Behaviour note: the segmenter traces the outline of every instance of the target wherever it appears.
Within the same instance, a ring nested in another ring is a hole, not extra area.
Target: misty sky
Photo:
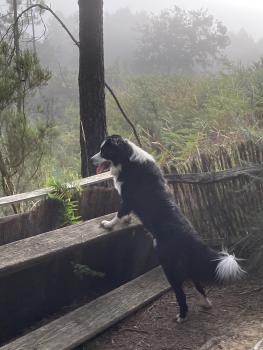
[[[212,14],[217,18],[223,21],[226,26],[231,30],[237,31],[242,28],[244,28],[256,38],[263,37],[263,0],[176,0],[178,1],[170,0],[104,0],[104,9],[109,12],[114,12],[121,7],[129,7],[132,11],[145,10],[151,12],[157,12],[164,8],[170,7],[176,4],[181,7],[188,9],[207,8],[211,14]],[[47,3],[51,5],[53,9],[61,11],[67,15],[74,13],[78,10],[78,4],[77,0],[48,0]]]

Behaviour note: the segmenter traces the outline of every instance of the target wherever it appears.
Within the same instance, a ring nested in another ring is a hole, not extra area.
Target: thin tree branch
[[[138,134],[134,125],[128,117],[126,113],[124,111],[120,103],[115,94],[109,85],[105,82],[105,85],[107,89],[108,89],[115,101],[117,105],[123,116],[128,123],[131,127],[133,131],[135,137],[137,141],[139,146],[142,147],[142,145]]]
[[[37,7],[45,11],[47,11],[51,13],[57,20],[61,25],[63,28],[68,34],[74,43],[79,47],[79,43],[72,34],[63,22],[49,6],[47,6],[40,4],[33,4],[22,11],[17,17],[17,21],[27,12],[32,9]]]
[[[70,31],[62,21],[50,7],[40,4],[35,4],[28,7],[20,13],[17,17],[16,21],[18,21],[27,11],[32,10],[32,9],[37,7],[43,10],[45,10],[51,13],[57,20],[61,25],[63,28],[67,33],[78,48],[80,47],[79,41],[76,40],[76,39]],[[120,103],[116,95],[113,91],[111,87],[105,82],[105,86],[108,90],[114,99],[121,113],[125,119],[132,129],[139,146],[142,147],[142,142],[141,144],[140,138],[134,125],[125,112]]]

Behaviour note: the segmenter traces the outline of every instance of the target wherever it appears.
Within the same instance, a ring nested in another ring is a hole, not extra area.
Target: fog
[[[263,0],[133,0],[104,0],[104,35],[103,39],[105,79],[116,95],[125,111],[138,129],[145,146],[158,155],[160,161],[169,164],[177,159],[181,165],[184,160],[194,159],[196,154],[209,151],[209,157],[218,146],[228,147],[228,143],[252,140],[262,140],[263,104]],[[12,1],[0,0],[0,59],[0,106],[0,125],[3,154],[6,158],[6,167],[17,183],[13,186],[22,192],[45,185],[47,178],[58,179],[63,182],[76,177],[75,169],[79,169],[79,93],[78,84],[80,51],[58,21],[48,11],[39,18],[39,12],[35,11],[34,16],[19,22],[20,38],[19,68],[17,64],[17,50],[12,29],[13,17]],[[44,0],[57,14],[75,38],[79,39],[78,0]],[[131,137],[131,127],[122,116],[112,96],[106,92],[106,106],[108,133]],[[20,0],[19,13],[25,8],[29,0]],[[15,113],[15,102],[23,108],[22,113]],[[172,9],[161,14],[164,9]],[[21,101],[21,92],[25,95]],[[24,155],[28,155],[25,163]],[[37,175],[34,179],[31,174]]]
[[[159,12],[161,9],[177,5],[184,8],[189,9],[207,8],[211,14],[212,14],[226,25],[230,31],[238,31],[242,28],[245,28],[256,40],[263,36],[263,0],[179,0],[178,1],[170,0],[155,1],[149,0],[104,0],[104,8],[106,12],[114,12],[120,8],[127,7],[134,11],[146,10],[148,12]],[[58,0],[50,0],[49,2],[54,9],[64,13],[66,15],[74,14],[78,9],[77,0],[72,1]]]

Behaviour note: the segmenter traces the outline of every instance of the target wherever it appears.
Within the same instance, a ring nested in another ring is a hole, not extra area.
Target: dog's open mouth
[[[109,170],[111,162],[109,161],[105,161],[101,163],[96,167],[96,174],[100,174]]]

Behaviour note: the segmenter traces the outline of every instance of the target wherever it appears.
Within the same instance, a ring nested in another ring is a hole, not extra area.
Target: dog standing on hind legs
[[[236,258],[225,251],[217,252],[206,245],[177,206],[172,195],[169,191],[163,175],[152,156],[128,140],[118,135],[114,135],[106,138],[100,147],[100,151],[91,158],[93,163],[97,168],[97,174],[110,169],[114,179],[114,184],[121,197],[121,204],[117,214],[111,221],[102,221],[101,225],[108,229],[113,228],[118,222],[129,221],[129,214],[133,212],[137,215],[145,227],[153,236],[156,243],[156,247],[160,262],[168,280],[174,290],[179,307],[178,323],[184,321],[187,316],[188,308],[183,287],[185,281],[192,281],[197,290],[202,296],[207,307],[211,306],[203,287],[203,283],[214,283],[234,280],[240,278],[244,272],[239,265]]]

